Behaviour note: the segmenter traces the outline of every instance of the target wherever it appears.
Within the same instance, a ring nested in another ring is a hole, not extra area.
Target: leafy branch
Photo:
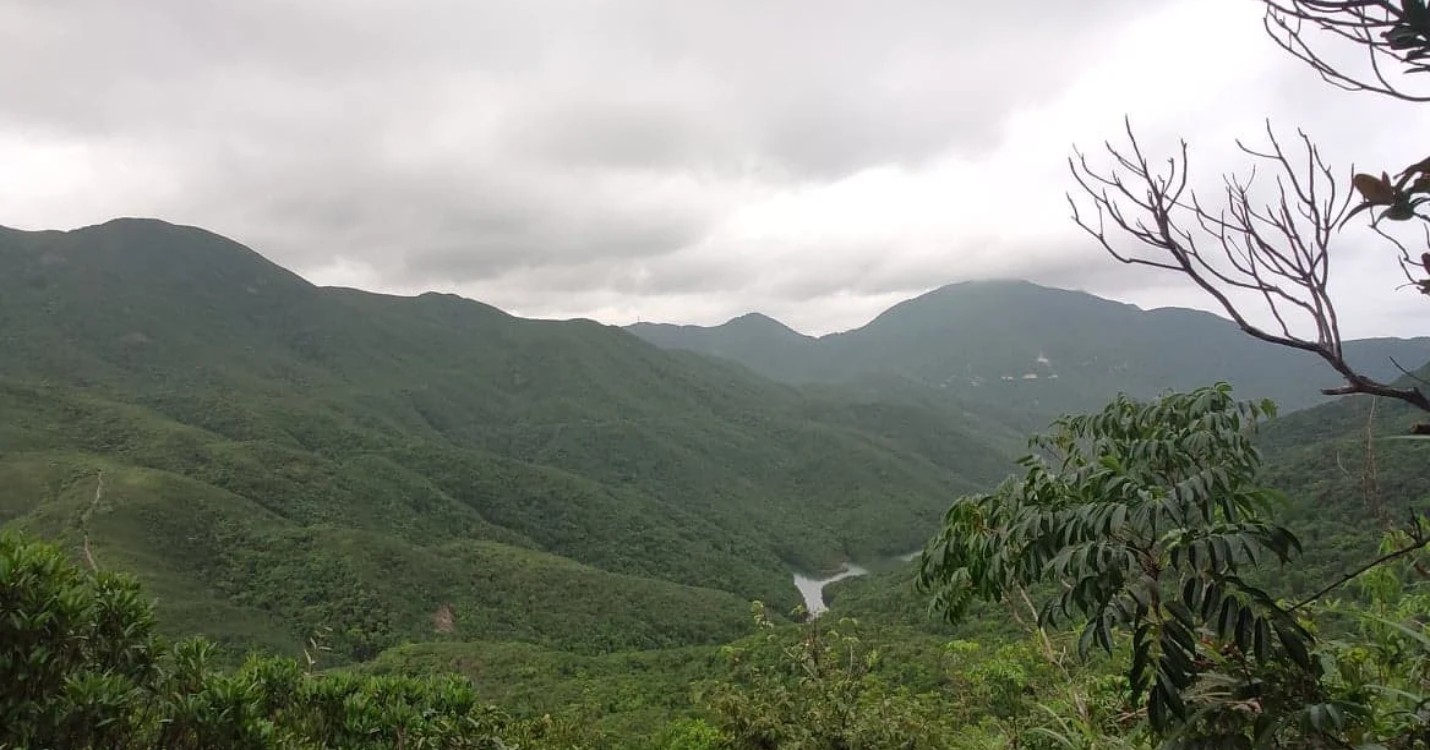
[[[1145,714],[1153,731],[1168,736],[1186,729],[1197,715],[1235,712],[1233,696],[1251,689],[1259,672],[1289,667],[1304,672],[1312,669],[1310,634],[1268,594],[1248,582],[1244,574],[1265,559],[1287,564],[1301,549],[1292,532],[1267,520],[1275,495],[1254,483],[1261,463],[1249,435],[1258,420],[1275,412],[1269,403],[1234,402],[1228,386],[1222,384],[1145,403],[1122,397],[1099,413],[1066,417],[1029,443],[1040,451],[1021,460],[1026,472],[989,493],[958,498],[947,512],[942,529],[923,552],[918,583],[950,618],[958,618],[972,599],[999,601],[1040,583],[1054,583],[1057,592],[1040,608],[1039,626],[1081,622],[1078,652],[1085,657],[1094,648],[1113,654],[1118,632],[1130,635],[1132,656],[1126,672],[1131,703]],[[1221,698],[1201,688],[1218,681],[1236,688]],[[1214,735],[1225,740],[1243,730],[1232,728]]]

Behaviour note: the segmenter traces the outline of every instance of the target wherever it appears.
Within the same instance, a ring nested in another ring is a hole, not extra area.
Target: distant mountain
[[[731,320],[719,326],[708,328],[694,326],[648,323],[638,323],[628,327],[631,332],[656,345],[668,349],[688,349],[746,364],[761,374],[778,380],[797,382],[812,380],[810,372],[820,356],[818,341],[760,313],[750,313]]]
[[[816,338],[804,337],[767,318],[757,326],[742,318],[712,328],[640,325],[630,330],[657,345],[732,359],[763,375],[792,383],[859,383],[872,393],[921,390],[942,393],[961,403],[1025,414],[1033,425],[1058,412],[1096,409],[1118,392],[1147,397],[1168,388],[1186,389],[1222,380],[1233,383],[1242,397],[1272,397],[1288,410],[1324,402],[1317,389],[1340,384],[1334,371],[1309,354],[1269,345],[1246,336],[1229,321],[1209,313],[1182,309],[1145,310],[1080,292],[1048,288],[1019,280],[955,283],[894,306],[860,329]],[[1347,344],[1348,357],[1372,376],[1390,380],[1400,375],[1390,357],[1411,368],[1430,360],[1430,338],[1356,340]]]
[[[438,638],[512,639],[587,651],[717,642],[746,628],[748,599],[761,598],[786,611],[797,599],[785,565],[818,568],[855,556],[904,551],[919,544],[954,495],[994,482],[1007,469],[1007,454],[989,445],[988,428],[949,412],[796,389],[704,357],[661,350],[617,328],[586,321],[531,321],[449,294],[397,297],[313,285],[236,243],[196,228],[128,218],[69,232],[0,232],[0,522],[80,544],[86,530],[99,564],[141,574],[175,630],[291,650],[321,630],[340,655],[361,659],[397,642]]]

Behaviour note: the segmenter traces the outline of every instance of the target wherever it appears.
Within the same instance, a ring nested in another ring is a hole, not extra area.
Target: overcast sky
[[[1201,179],[1246,166],[1232,140],[1258,138],[1266,116],[1285,134],[1304,126],[1336,164],[1396,168],[1415,160],[1398,134],[1430,131],[1430,115],[1371,96],[1337,92],[1274,46],[1263,34],[1256,0],[1086,0],[1077,3],[946,0],[387,0],[0,0],[0,224],[29,229],[78,227],[120,216],[149,216],[217,231],[318,282],[406,294],[433,289],[467,295],[527,316],[713,323],[756,309],[814,334],[857,326],[891,303],[953,281],[1018,276],[1152,306],[1206,304],[1176,276],[1135,272],[1114,262],[1071,224],[1064,193],[1073,186],[1064,163],[1074,142],[1091,150],[1119,133],[1125,113],[1158,154],[1185,136]],[[1430,305],[1408,290],[1384,246],[1350,234],[1335,258],[1345,325],[1352,335],[1429,333]]]

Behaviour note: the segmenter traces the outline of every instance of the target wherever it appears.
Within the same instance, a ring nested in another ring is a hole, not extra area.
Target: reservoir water
[[[804,601],[806,611],[812,616],[818,616],[828,609],[823,596],[823,589],[829,584],[852,577],[867,575],[871,570],[853,563],[846,563],[841,571],[833,575],[821,578],[813,578],[797,572],[792,572],[794,584],[799,591]],[[895,565],[909,562],[918,557],[922,550],[915,550],[905,554],[879,561],[874,567],[882,570]]]
[[[811,616],[817,616],[827,609],[823,596],[823,590],[825,586],[831,583],[848,578],[868,574],[868,570],[857,565],[847,564],[843,570],[837,574],[824,578],[817,579],[808,577],[798,573],[793,574],[794,583],[800,592],[805,604],[805,608]]]

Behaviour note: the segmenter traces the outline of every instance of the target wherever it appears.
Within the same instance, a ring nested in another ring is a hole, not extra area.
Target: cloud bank
[[[317,282],[403,293],[434,289],[471,296],[527,316],[714,323],[755,308],[812,333],[852,327],[895,301],[959,279],[1015,276],[1088,290],[1145,305],[1206,305],[1179,280],[1118,266],[1071,224],[1064,193],[1073,186],[1064,163],[1074,142],[1092,151],[1130,116],[1150,147],[1164,151],[1185,136],[1201,179],[1246,165],[1233,151],[1234,138],[1256,139],[1268,117],[1283,130],[1303,125],[1338,163],[1397,164],[1418,158],[1397,142],[1366,140],[1366,123],[1390,115],[1430,121],[1382,100],[1335,92],[1274,47],[1261,31],[1258,4],[1235,0],[1094,0],[1078,3],[936,3],[925,0],[713,2],[532,0],[497,2],[340,0],[220,2],[216,0],[0,0],[0,225],[65,229],[128,214],[199,225],[235,238]],[[1420,334],[1428,320],[1412,293],[1387,293],[1400,280],[1389,253],[1370,241],[1349,241],[1339,268],[1349,333]]]

